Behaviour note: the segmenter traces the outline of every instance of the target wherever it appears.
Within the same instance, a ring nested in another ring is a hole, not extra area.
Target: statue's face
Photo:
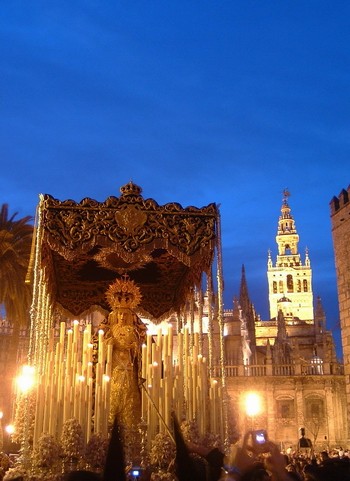
[[[133,322],[133,317],[132,312],[128,309],[118,309],[116,312],[117,322],[120,324],[132,324]]]

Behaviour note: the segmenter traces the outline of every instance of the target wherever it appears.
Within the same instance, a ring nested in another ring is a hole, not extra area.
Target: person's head
[[[324,461],[328,459],[329,459],[329,455],[327,451],[323,451],[319,454],[321,454],[321,460]]]
[[[79,470],[75,471],[74,471],[67,473],[64,477],[64,481],[99,481],[101,480],[100,476],[96,473],[91,471]]]
[[[263,463],[256,463],[248,469],[241,477],[241,481],[270,481],[270,476],[268,472],[265,468]]]

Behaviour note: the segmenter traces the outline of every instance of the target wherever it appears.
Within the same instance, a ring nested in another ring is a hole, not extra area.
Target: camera
[[[258,430],[256,430],[251,432],[252,438],[252,447],[255,452],[259,453],[263,453],[269,451],[268,438],[267,431],[262,429]]]
[[[128,479],[133,480],[131,481],[139,480],[141,476],[142,472],[140,467],[132,467],[129,472],[128,475]]]

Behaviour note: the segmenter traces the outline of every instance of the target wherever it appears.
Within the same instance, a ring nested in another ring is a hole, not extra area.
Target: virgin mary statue
[[[111,308],[111,312],[108,317],[109,335],[108,342],[113,344],[112,359],[111,392],[109,421],[112,424],[116,415],[120,424],[126,429],[134,427],[140,422],[141,414],[141,350],[146,334],[146,327],[133,311],[141,301],[141,296],[138,286],[126,276],[122,278],[115,281],[107,290],[106,297]]]

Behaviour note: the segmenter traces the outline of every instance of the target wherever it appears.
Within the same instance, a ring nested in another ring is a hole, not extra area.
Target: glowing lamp
[[[15,431],[14,425],[10,424],[5,427],[5,432],[6,430],[7,434],[12,435]]]
[[[16,382],[19,389],[22,393],[25,393],[32,389],[35,383],[34,368],[34,367],[27,365],[26,365],[22,367],[22,373],[17,377]]]
[[[246,397],[245,402],[246,411],[247,415],[253,417],[260,413],[261,409],[261,400],[260,396],[256,393],[254,392],[250,392],[252,393],[247,393]]]

